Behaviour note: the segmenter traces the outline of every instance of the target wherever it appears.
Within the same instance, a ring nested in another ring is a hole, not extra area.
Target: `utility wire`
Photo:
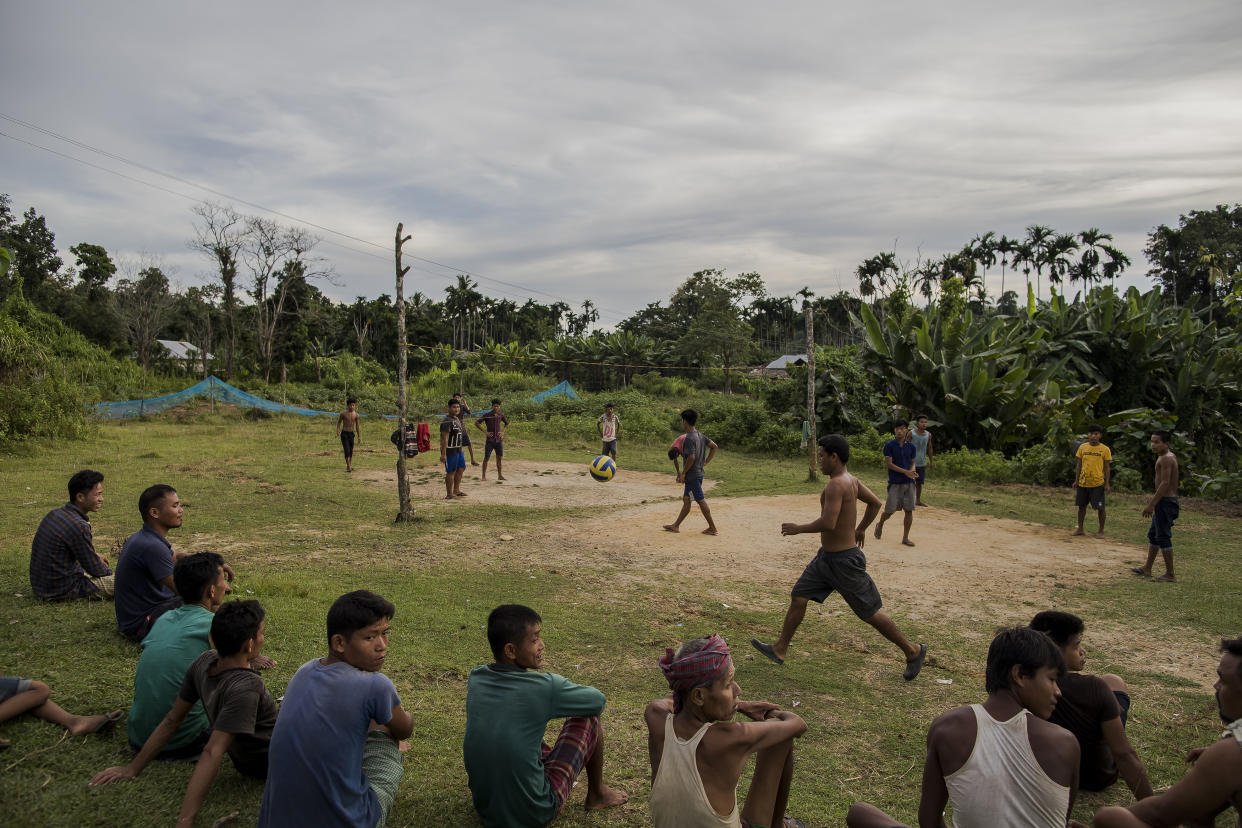
[[[159,176],[167,178],[228,200],[302,224],[333,235],[386,251],[387,246],[238,197],[149,166],[21,119],[0,112],[0,118],[28,129],[36,131],[86,150]],[[564,297],[527,286],[490,277],[470,270],[412,254],[404,254],[402,259],[409,258],[459,274],[523,291],[521,298],[530,298],[524,294],[538,294],[572,306],[571,302]],[[167,193],[195,201],[200,199],[67,154],[0,131],[2,136],[26,145]],[[337,243],[334,246],[387,261],[387,256],[381,256]],[[616,311],[596,308],[600,312],[621,321],[626,317]],[[416,267],[414,268],[433,275],[443,275],[432,271]]]

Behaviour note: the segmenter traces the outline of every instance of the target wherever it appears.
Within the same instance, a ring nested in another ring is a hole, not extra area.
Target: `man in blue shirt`
[[[116,567],[114,600],[118,629],[121,634],[133,641],[142,641],[157,618],[165,612],[183,605],[174,588],[173,571],[175,562],[189,553],[174,552],[167,538],[168,531],[182,525],[182,509],[177,492],[170,485],[158,484],[146,489],[139,498],[139,510],[144,522],[142,529],[129,537],[123,547]],[[232,574],[226,566],[226,575]]]
[[[874,537],[880,540],[884,523],[899,509],[905,511],[902,545],[914,546],[909,537],[916,501],[916,490],[915,483],[919,477],[915,464],[916,447],[909,439],[909,423],[903,419],[897,421],[893,426],[894,439],[885,444],[883,452],[888,473],[888,490],[883,512],[874,530]]]

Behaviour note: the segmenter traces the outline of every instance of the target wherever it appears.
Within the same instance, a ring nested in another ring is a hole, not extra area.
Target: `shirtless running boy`
[[[355,438],[360,443],[360,416],[357,412],[357,400],[351,397],[347,401],[347,410],[339,414],[337,425],[337,434],[341,441],[347,468],[347,472],[352,472],[352,461]]]
[[[793,588],[790,602],[779,639],[770,645],[755,639],[751,640],[752,645],[776,664],[783,664],[793,636],[804,617],[808,600],[823,602],[834,590],[839,592],[856,615],[901,649],[906,657],[905,680],[912,680],[919,674],[926,657],[926,644],[914,645],[903,635],[890,617],[881,611],[882,601],[874,581],[866,571],[866,561],[862,551],[866,529],[874,520],[882,505],[877,496],[848,472],[846,466],[850,453],[848,442],[843,436],[834,434],[819,439],[819,455],[822,472],[831,478],[820,496],[821,516],[808,524],[782,523],[782,535],[820,533],[821,545],[818,554],[807,566]],[[868,505],[863,519],[855,525],[857,500]]]
[[[720,636],[713,635],[684,643],[675,655],[672,648],[658,661],[673,693],[647,705],[644,716],[648,728],[652,786],[649,800],[654,828],[720,828],[724,826],[802,826],[802,822],[785,815],[793,768],[793,741],[808,729],[802,718],[767,702],[742,702],[728,646]],[[739,811],[736,794],[737,784],[751,754],[756,754],[756,765],[746,801]],[[733,722],[736,712],[747,716],[752,722]]]

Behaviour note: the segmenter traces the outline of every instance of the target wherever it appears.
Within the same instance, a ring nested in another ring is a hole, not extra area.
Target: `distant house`
[[[197,373],[203,373],[203,352],[198,346],[186,341],[156,340],[157,344],[163,347],[166,356],[185,370]],[[206,356],[209,361],[215,358],[209,352]]]
[[[801,366],[807,364],[808,359],[806,354],[787,354],[780,357],[754,372],[761,376],[772,377],[783,377],[787,376],[787,365],[794,365]]]

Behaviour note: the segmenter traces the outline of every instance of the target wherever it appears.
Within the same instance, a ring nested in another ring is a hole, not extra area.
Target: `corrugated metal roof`
[[[806,354],[787,354],[782,356],[765,366],[766,370],[784,370],[788,364],[803,365],[808,362],[808,358]]]
[[[163,346],[173,358],[183,360],[196,360],[202,357],[201,349],[189,342],[185,341],[162,340],[156,339],[157,343]],[[207,358],[211,359],[215,358],[208,352]]]

